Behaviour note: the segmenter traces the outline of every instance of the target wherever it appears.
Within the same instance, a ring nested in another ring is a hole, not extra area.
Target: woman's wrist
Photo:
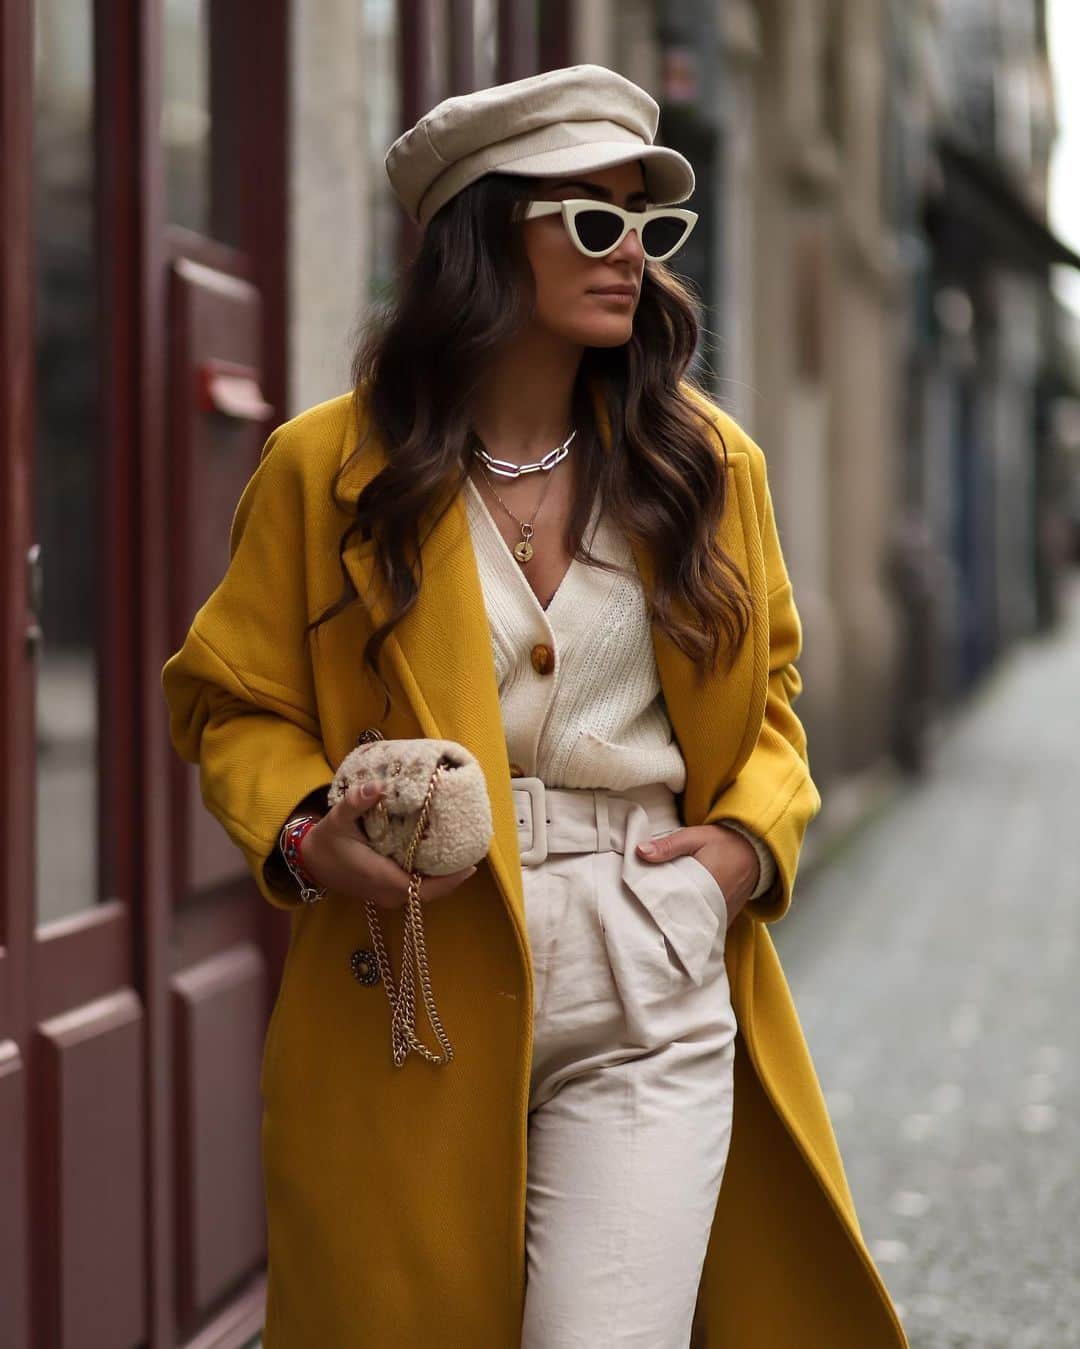
[[[313,790],[297,802],[286,818],[286,825],[305,815],[325,816],[329,811],[328,793],[329,783]],[[279,831],[277,844],[268,857],[264,870],[271,882],[281,888],[286,889],[295,886],[295,881],[285,863],[285,859],[281,847],[281,831]],[[308,838],[305,857],[310,872],[311,843]]]
[[[716,823],[744,838],[753,847],[758,858],[759,866],[755,883],[748,897],[748,902],[758,898],[767,893],[772,887],[775,881],[777,870],[775,859],[770,848],[760,837],[740,822],[732,819],[722,819]]]
[[[291,817],[282,828],[278,846],[285,865],[299,889],[301,899],[306,903],[314,903],[326,893],[326,887],[320,884],[312,869],[311,854],[308,846],[313,838],[317,826],[322,816],[316,813],[306,812]]]
[[[318,827],[323,817],[319,812],[304,812],[309,816],[315,815],[315,821],[304,833],[300,846],[300,868],[312,881],[317,886],[322,886],[319,856],[320,832]]]

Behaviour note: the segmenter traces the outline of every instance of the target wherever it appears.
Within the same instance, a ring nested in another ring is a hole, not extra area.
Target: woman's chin
[[[582,345],[596,347],[612,347],[624,344],[631,339],[633,331],[633,315],[629,314],[625,316],[613,316],[606,321],[589,323],[581,325],[576,338]]]
[[[545,322],[543,318],[538,319],[539,326],[544,328],[554,337],[580,347],[616,347],[629,341],[633,332],[633,315],[629,313],[625,315],[591,316],[579,322]]]

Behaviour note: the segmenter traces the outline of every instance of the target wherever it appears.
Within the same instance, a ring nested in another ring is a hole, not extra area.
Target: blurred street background
[[[1063,622],[1052,635],[1012,649],[953,720],[934,750],[932,771],[877,802],[803,886],[775,939],[822,1082],[868,1244],[898,1305],[914,1349],[1049,1349],[1080,1344],[1080,1071],[1080,1001],[1075,992],[1080,951],[1080,849],[1076,791],[1080,753],[1080,583],[1071,582]]]
[[[700,224],[674,263],[702,299],[705,328],[694,370],[766,451],[780,534],[805,632],[799,707],[825,808],[809,831],[792,912],[772,929],[829,1102],[865,1233],[917,1349],[1069,1349],[1080,1344],[1080,1006],[1075,979],[1080,921],[1080,2],[1068,0],[147,0],[131,7],[78,0],[0,0],[0,440],[3,447],[4,857],[0,896],[0,1194],[0,1343],[12,1349],[235,1349],[254,1343],[262,1324],[265,1254],[259,1149],[258,1060],[288,938],[288,922],[257,899],[241,858],[200,805],[198,775],[169,750],[158,674],[226,565],[231,514],[271,427],[346,388],[357,322],[392,289],[417,236],[390,193],[382,159],[393,138],[444,97],[581,61],[611,66],[647,88],[661,105],[659,137],[694,163]]]

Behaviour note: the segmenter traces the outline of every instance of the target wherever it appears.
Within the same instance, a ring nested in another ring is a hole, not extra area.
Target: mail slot
[[[217,412],[228,417],[255,422],[267,421],[273,412],[273,407],[265,400],[260,389],[257,369],[217,359],[207,359],[198,366],[199,406],[203,412]]]

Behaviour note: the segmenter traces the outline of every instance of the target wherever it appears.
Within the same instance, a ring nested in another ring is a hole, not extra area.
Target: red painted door
[[[260,1329],[265,1238],[259,1150],[258,1073],[263,1033],[285,939],[219,827],[199,808],[197,781],[169,747],[159,670],[225,565],[231,511],[284,400],[284,3],[160,1],[121,7],[90,0],[0,0],[0,628],[0,1275],[0,1342],[14,1349],[244,1346]]]

